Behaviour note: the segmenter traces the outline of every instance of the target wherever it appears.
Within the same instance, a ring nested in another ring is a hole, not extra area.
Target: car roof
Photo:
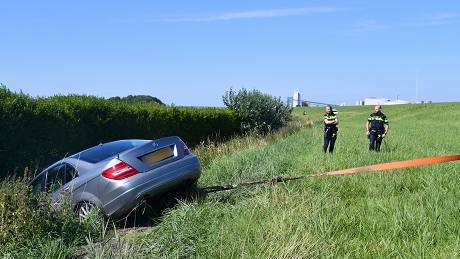
[[[75,167],[79,172],[78,168],[88,169],[88,168],[93,166],[96,164],[79,159],[79,155],[85,152],[104,145],[108,144],[112,144],[119,143],[137,141],[144,142],[148,143],[147,142],[151,140],[139,139],[122,139],[124,140],[119,140],[103,143],[99,143],[101,144],[86,149],[82,151],[76,153],[70,156],[57,161],[44,169],[38,174],[37,173],[36,178],[37,176],[53,167],[62,163],[68,163]],[[98,163],[103,161],[105,160],[103,160],[98,162]]]
[[[127,139],[125,140],[121,140],[104,143],[100,143],[100,144],[87,149],[77,153],[68,158],[74,158],[84,160],[91,163],[98,163],[107,159],[111,157],[118,152],[123,152],[127,150],[146,143],[151,140],[133,139]],[[111,150],[114,149],[115,153],[111,152]],[[136,142],[136,144],[133,143]]]
[[[127,142],[138,141],[142,141],[147,142],[151,140],[139,139],[125,139],[121,140],[118,140],[99,144],[86,149],[76,153],[68,157],[71,157],[75,158],[80,154],[84,152],[104,145],[111,144]]]

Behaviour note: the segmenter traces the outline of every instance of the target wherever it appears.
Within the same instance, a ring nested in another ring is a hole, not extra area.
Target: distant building
[[[293,96],[293,100],[292,107],[301,107],[302,105],[301,101],[300,92],[298,91],[294,91]]]
[[[401,100],[398,99],[398,100],[389,101],[383,104],[386,105],[396,105],[403,104],[407,104],[411,103],[409,101]]]
[[[390,100],[385,98],[381,98],[369,97],[370,98],[365,98],[363,102],[364,102],[364,105],[383,105],[385,103],[390,101]]]
[[[308,103],[301,100],[300,93],[299,91],[295,91],[292,97],[287,97],[287,106],[292,107],[299,107],[308,106]]]
[[[369,98],[365,98],[363,101],[359,101],[355,104],[360,105],[392,105],[407,104],[411,103],[409,101],[401,100],[400,99],[392,100],[386,98],[382,98],[370,97]]]

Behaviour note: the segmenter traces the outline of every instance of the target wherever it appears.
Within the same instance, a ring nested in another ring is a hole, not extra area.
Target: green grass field
[[[181,202],[152,221],[157,223],[146,228],[111,231],[111,225],[103,226],[99,223],[78,225],[70,212],[62,214],[62,222],[38,213],[26,213],[15,217],[25,221],[26,215],[41,215],[51,224],[36,224],[43,231],[51,229],[53,233],[39,235],[31,230],[21,231],[28,226],[19,222],[1,224],[1,237],[12,237],[6,229],[31,236],[17,236],[18,240],[32,240],[33,244],[11,241],[9,245],[16,245],[20,251],[12,251],[0,246],[0,251],[11,251],[1,255],[8,258],[68,258],[76,254],[94,258],[298,258],[325,257],[375,258],[388,257],[434,257],[443,258],[460,257],[460,161],[417,168],[337,177],[312,178],[270,186],[262,185],[222,192]],[[203,161],[203,171],[199,183],[200,187],[257,180],[280,176],[304,175],[377,163],[440,155],[460,153],[460,103],[426,104],[383,107],[390,121],[390,132],[383,145],[381,154],[367,151],[368,144],[364,129],[365,122],[374,107],[339,107],[340,128],[334,156],[322,154],[322,108],[301,108],[294,110],[295,119],[286,127],[265,137],[251,135],[238,137],[225,143],[208,143],[193,149]],[[11,190],[23,194],[20,182],[6,181],[1,186],[6,200],[12,198]],[[0,202],[26,210],[34,207],[21,202],[35,202],[33,197],[15,202]],[[0,207],[1,211],[9,213],[11,209]]]
[[[129,252],[129,256],[233,258],[251,258],[368,257],[460,257],[460,161],[437,165],[378,173],[313,179],[279,184],[273,187],[261,186],[213,194],[193,202],[185,202],[168,212],[154,230],[130,235],[130,239],[136,248]],[[333,157],[321,154],[322,136],[322,126],[318,122],[313,128],[303,129],[285,138],[260,146],[253,146],[213,159],[204,170],[199,186],[207,186],[222,183],[239,182],[281,175],[302,175],[376,163],[429,156],[460,153],[460,103],[383,107],[390,121],[390,133],[384,142],[381,153],[370,153],[367,149],[367,139],[364,134],[364,124],[373,107],[339,107],[340,128],[336,151]],[[294,111],[297,116],[307,116],[320,122],[323,111],[319,108],[303,108]]]

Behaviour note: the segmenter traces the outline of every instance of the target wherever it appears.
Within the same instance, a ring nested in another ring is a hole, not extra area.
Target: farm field
[[[460,212],[459,208],[460,190],[460,162],[453,162],[438,165],[368,174],[311,179],[279,184],[273,187],[260,186],[212,194],[192,202],[184,202],[168,212],[152,230],[129,234],[122,243],[131,244],[112,253],[119,256],[176,258],[181,257],[232,258],[290,258],[335,257],[369,258],[382,257],[438,257],[447,258],[460,256]],[[282,175],[303,175],[377,163],[438,155],[459,153],[460,103],[426,104],[383,107],[390,121],[390,132],[379,154],[367,152],[367,139],[364,134],[364,124],[373,107],[339,107],[340,128],[336,151],[333,157],[321,154],[322,136],[322,108],[299,108],[294,111],[296,116],[307,116],[319,122],[312,128],[303,129],[283,139],[261,146],[249,146],[245,149],[215,158],[204,169],[199,184],[202,187],[224,183],[235,183]],[[104,252],[106,248],[92,251],[96,254]]]

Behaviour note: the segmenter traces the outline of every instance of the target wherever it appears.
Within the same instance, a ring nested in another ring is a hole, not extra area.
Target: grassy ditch
[[[238,257],[253,258],[366,257],[457,257],[460,252],[460,235],[458,225],[460,214],[458,207],[460,176],[460,163],[455,162],[443,164],[372,174],[314,179],[282,184],[273,187],[263,186],[212,194],[205,199],[184,203],[165,214],[162,222],[156,230],[135,235],[134,242],[139,246],[132,255],[171,258],[183,257],[232,258]],[[300,175],[383,162],[443,154],[454,154],[459,152],[459,142],[456,135],[460,130],[460,122],[451,118],[460,117],[459,104],[412,105],[383,107],[390,120],[390,133],[384,144],[382,152],[378,154],[367,151],[367,140],[364,134],[364,123],[372,107],[344,107],[339,109],[341,122],[336,152],[333,157],[321,154],[322,130],[320,123],[311,129],[305,129],[266,145],[256,145],[216,158],[206,168],[200,181],[202,186],[245,181],[281,175]],[[305,112],[312,117],[321,119],[322,109],[311,108],[297,111],[300,117]]]
[[[51,200],[44,193],[34,193],[28,184],[27,172],[25,177],[10,177],[0,182],[0,214],[1,218],[0,231],[0,256],[15,258],[68,258],[73,257],[108,258],[128,258],[133,256],[133,251],[141,247],[126,236],[137,236],[135,232],[126,234],[123,229],[114,229],[113,224],[103,225],[95,219],[82,223],[77,220],[69,206],[65,201],[61,204],[52,204]],[[263,147],[280,140],[305,128],[312,126],[312,122],[307,118],[296,118],[285,127],[273,133],[266,135],[253,134],[234,138],[226,142],[215,142],[211,139],[195,148],[194,152],[198,154],[205,170],[212,165],[213,161],[222,156],[233,154],[246,149],[250,146],[256,146]],[[161,222],[160,213],[156,211],[150,216],[154,217],[150,222]]]
[[[257,258],[363,257],[367,258],[382,257],[458,257],[460,253],[460,237],[458,201],[460,197],[460,162],[443,164],[370,174],[311,179],[269,186],[260,186],[212,194],[190,201],[181,201],[174,207],[166,210],[158,221],[156,227],[137,232],[133,231],[123,237],[112,235],[106,236],[101,243],[87,239],[88,257],[141,258]],[[196,149],[204,162],[203,173],[199,183],[202,187],[224,183],[235,183],[282,175],[304,175],[338,169],[435,155],[458,154],[460,145],[457,134],[460,130],[460,121],[453,119],[460,116],[460,103],[383,107],[390,120],[390,135],[385,139],[381,154],[367,151],[367,139],[364,134],[364,123],[372,107],[339,107],[340,128],[335,156],[321,154],[322,126],[319,121],[310,128],[301,127],[285,134],[279,132],[265,138],[249,136],[222,144],[204,144]],[[317,108],[295,109],[297,117],[321,119],[322,109]],[[72,243],[61,243],[61,236],[56,236],[52,239],[56,247],[62,246],[72,249]]]
[[[86,237],[91,236],[95,237],[99,236],[100,228],[99,222],[94,219],[81,223],[76,217],[66,200],[57,205],[52,203],[49,197],[42,193],[35,193],[28,184],[30,179],[26,176],[17,178],[9,178],[0,182],[0,244],[0,256],[8,258],[68,258],[74,255],[79,245],[84,242]]]

